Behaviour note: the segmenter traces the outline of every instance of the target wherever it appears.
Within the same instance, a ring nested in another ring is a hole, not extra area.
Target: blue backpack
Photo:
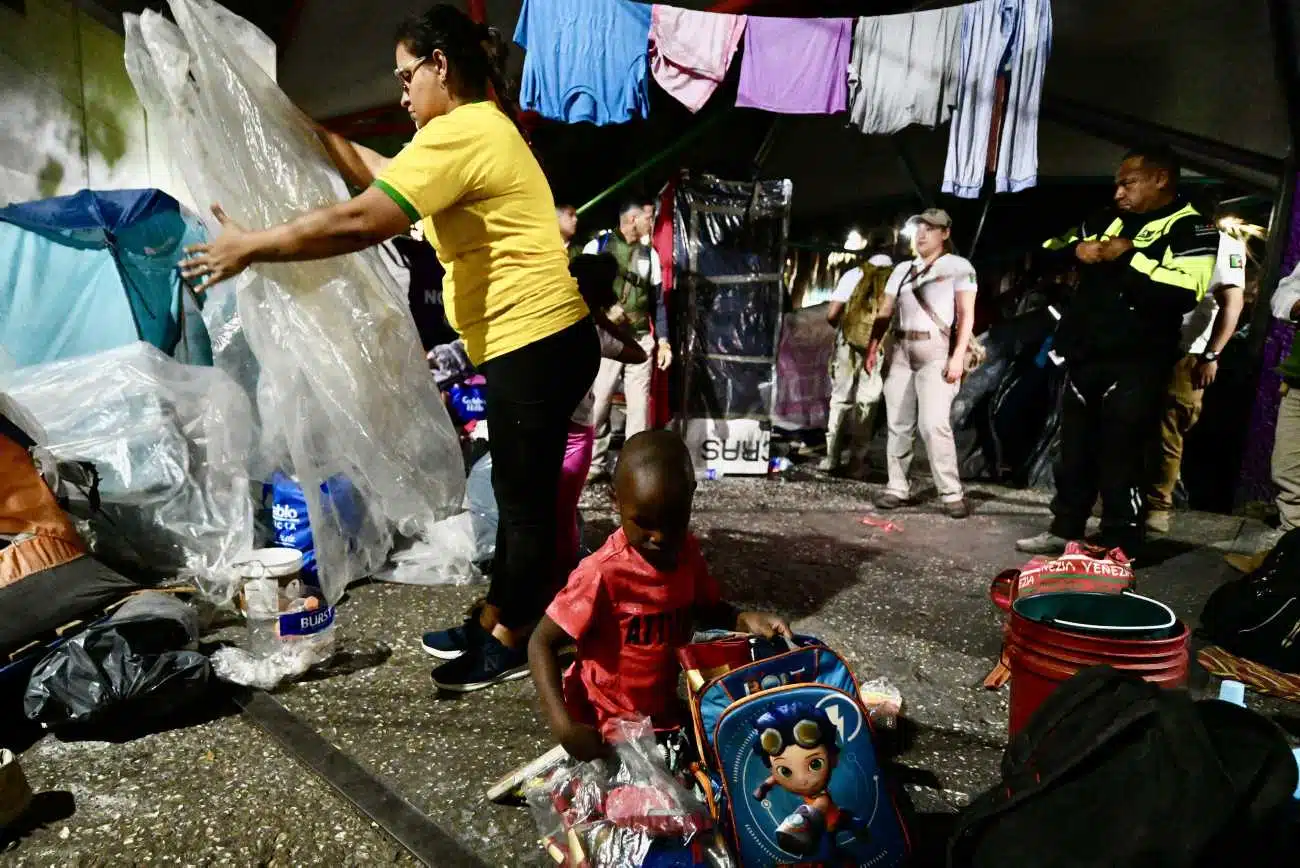
[[[858,696],[858,685],[844,659],[814,638],[798,637],[793,647],[779,650],[761,640],[732,638],[689,646],[680,655],[687,674],[696,741],[705,766],[696,776],[714,815],[731,839],[740,868],[767,866],[863,866],[891,868],[905,864],[910,844],[876,756],[870,719]],[[739,653],[743,642],[752,661],[736,665],[723,660]]]

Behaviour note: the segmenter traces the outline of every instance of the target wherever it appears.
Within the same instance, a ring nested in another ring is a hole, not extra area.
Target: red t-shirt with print
[[[614,719],[648,717],[657,729],[681,725],[676,690],[680,668],[675,654],[690,641],[696,609],[718,604],[721,597],[693,535],[689,535],[675,571],[660,572],[629,544],[621,528],[596,552],[581,563],[547,609],[547,615],[577,642],[577,659],[564,676],[564,697],[570,714],[577,721],[601,727]]]

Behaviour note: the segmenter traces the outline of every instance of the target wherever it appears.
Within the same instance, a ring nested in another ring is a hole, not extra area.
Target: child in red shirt
[[[680,438],[668,431],[648,431],[632,437],[623,448],[614,481],[621,526],[596,553],[581,562],[550,606],[529,643],[530,664],[545,714],[556,738],[573,759],[589,760],[606,753],[601,731],[610,720],[649,717],[657,730],[681,725],[677,702],[678,649],[689,642],[695,625],[726,628],[771,637],[792,635],[787,624],[776,615],[739,611],[724,602],[689,528],[695,480],[689,453]],[[557,649],[576,640],[577,660],[561,678]]]

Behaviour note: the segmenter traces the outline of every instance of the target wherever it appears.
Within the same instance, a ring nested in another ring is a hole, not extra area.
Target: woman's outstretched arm
[[[206,289],[238,274],[253,263],[323,259],[360,251],[407,231],[411,221],[404,211],[384,192],[373,187],[348,201],[309,212],[285,224],[257,231],[245,230],[228,217],[219,204],[211,209],[224,229],[214,240],[187,247],[188,258],[180,263],[182,275],[199,289]]]

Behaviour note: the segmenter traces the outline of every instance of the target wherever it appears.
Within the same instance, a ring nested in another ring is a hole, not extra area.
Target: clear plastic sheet
[[[666,862],[711,827],[704,805],[667,772],[649,721],[618,721],[613,726],[614,758],[590,763],[566,763],[525,787],[525,794],[542,836],[542,846],[558,865],[592,868],[636,868],[651,863],[652,853]],[[672,864],[697,864],[696,860],[673,859]]]
[[[257,470],[281,469],[296,475],[307,495],[323,590],[333,604],[349,582],[371,574],[386,561],[395,534],[424,538],[436,523],[460,511],[465,485],[458,440],[433,382],[406,299],[375,250],[316,262],[255,265],[234,281],[239,328],[252,354],[243,354],[232,329],[214,335],[214,360],[242,384],[254,383],[261,428]],[[178,171],[201,202],[220,202],[234,221],[251,228],[273,225],[347,197],[345,185],[327,158],[309,122],[240,46],[248,43],[251,26],[208,0],[169,0],[175,26],[155,11],[126,17],[126,66],[151,122],[165,125]],[[350,539],[321,509],[319,484],[337,473],[346,476],[357,489],[372,517],[364,537]],[[216,299],[209,323],[223,311],[230,326],[229,304]]]
[[[678,333],[685,352],[683,391],[687,416],[698,418],[754,418],[770,421],[775,399],[776,361],[784,299],[783,277],[792,189],[791,181],[729,182],[706,176],[685,176],[677,187],[674,208],[674,241],[678,291],[684,291],[684,302],[677,305],[680,317]]]
[[[147,343],[137,342],[108,352],[19,369],[3,380],[3,391],[28,410],[44,430],[46,450],[60,462],[93,462],[100,476],[101,509],[91,510],[88,503],[70,503],[70,512],[84,520],[78,527],[96,557],[119,570],[169,577],[183,572],[194,574],[206,593],[218,599],[230,599],[235,586],[224,577],[225,566],[252,546],[254,521],[247,468],[251,447],[251,410],[248,398],[227,374],[215,369],[182,365]]]
[[[400,547],[392,553],[389,564],[374,576],[378,580],[413,585],[465,584],[481,580],[483,575],[474,564],[482,561],[477,557],[474,519],[470,512],[463,512],[435,525],[430,531],[428,539],[412,541],[410,545]]]

